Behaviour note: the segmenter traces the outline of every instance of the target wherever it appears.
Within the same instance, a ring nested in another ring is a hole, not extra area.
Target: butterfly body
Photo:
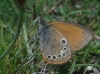
[[[62,64],[68,61],[71,57],[73,51],[76,51],[83,47],[92,39],[93,35],[91,31],[86,28],[79,25],[78,27],[78,25],[70,24],[62,22],[54,22],[48,23],[41,19],[40,18],[39,34],[39,41],[42,54],[45,61],[51,64]]]

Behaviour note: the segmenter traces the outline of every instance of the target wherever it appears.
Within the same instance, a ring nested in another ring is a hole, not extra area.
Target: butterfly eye
[[[49,55],[46,57],[49,59],[52,57]]]
[[[54,54],[53,59],[54,60],[57,58]]]
[[[63,50],[66,51],[67,51],[67,47],[64,47]]]
[[[65,45],[66,45],[67,42],[65,38],[64,37],[61,41],[62,44]]]

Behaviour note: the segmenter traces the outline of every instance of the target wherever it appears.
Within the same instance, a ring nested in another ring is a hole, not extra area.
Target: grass
[[[38,31],[38,26],[35,21],[35,20],[32,19],[33,14],[34,14],[32,6],[33,4],[33,0],[27,0],[26,7],[24,13],[24,15],[21,14],[20,10],[16,5],[14,1],[6,0],[2,0],[2,2],[0,2],[0,56],[6,51],[11,44],[11,42],[13,45],[9,52],[7,50],[7,53],[5,57],[2,57],[4,58],[0,60],[0,74],[16,74],[14,73],[23,74],[34,74],[35,72],[39,72],[45,70],[43,69],[48,69],[45,71],[49,74],[52,72],[54,72],[54,74],[73,74],[81,72],[81,74],[87,74],[87,72],[85,72],[86,67],[89,65],[97,68],[100,69],[100,42],[93,40],[85,47],[81,50],[74,53],[73,52],[73,57],[66,63],[62,65],[50,65],[45,63],[42,58],[39,46]],[[93,0],[83,0],[79,1],[71,0],[63,0],[55,9],[51,14],[45,16],[45,20],[48,22],[53,21],[64,21],[69,22],[78,23],[85,26],[90,27],[94,32],[96,34],[99,36],[100,36],[100,1],[98,0],[97,1]],[[38,16],[44,16],[47,11],[56,3],[57,3],[57,0],[49,1],[51,0],[38,0],[40,1],[35,1],[36,5],[36,12]],[[18,32],[16,40],[15,44],[14,42],[13,44],[12,42],[16,33],[16,29],[17,30],[19,31],[19,28],[20,30],[20,32]],[[91,62],[95,56],[95,61],[94,63],[96,64],[91,63]],[[20,19],[20,17],[22,18],[24,19]],[[22,21],[23,23],[23,24],[21,23]],[[18,26],[19,25],[20,29]]]

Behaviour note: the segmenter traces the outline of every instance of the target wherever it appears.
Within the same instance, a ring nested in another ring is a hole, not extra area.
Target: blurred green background
[[[90,73],[86,72],[86,64],[95,64],[91,67],[95,67],[96,69],[100,69],[100,42],[97,41],[93,39],[88,45],[81,50],[77,52],[73,53],[71,60],[64,64],[59,66],[60,65],[51,65],[47,64],[44,62],[40,51],[38,39],[38,25],[36,21],[36,19],[33,19],[34,11],[33,6],[35,1],[36,12],[37,16],[46,16],[44,17],[47,22],[56,21],[62,21],[69,22],[78,23],[85,26],[89,27],[93,30],[96,35],[100,36],[100,1],[98,0],[62,0],[60,4],[56,6],[55,10],[50,14],[46,15],[45,15],[48,10],[58,2],[58,0],[25,0],[27,1],[23,12],[24,12],[22,16],[20,12],[20,7],[17,6],[15,1],[13,0],[0,0],[0,56],[2,55],[4,51],[8,48],[13,40],[16,33],[17,28],[18,24],[21,24],[20,27],[20,33],[17,35],[18,37],[15,44],[13,46],[10,51],[6,55],[3,59],[0,60],[0,74],[36,74],[34,73],[39,72],[43,71],[43,73],[45,68],[46,70],[44,74],[53,74],[51,73],[58,74],[88,74]],[[85,65],[83,66],[85,67],[79,66],[81,65],[77,66],[77,64]],[[21,16],[23,19],[24,20],[20,19]],[[19,21],[21,20],[21,23]]]

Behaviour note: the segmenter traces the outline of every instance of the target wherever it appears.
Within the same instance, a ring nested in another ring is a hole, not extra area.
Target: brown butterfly
[[[39,23],[40,21],[39,32],[39,40],[40,46],[43,56],[44,60],[49,63],[52,64],[62,64],[68,61],[71,57],[73,51],[76,51],[82,48],[90,42],[90,41],[93,37],[93,32],[89,29],[77,24],[68,23],[64,22],[54,22],[48,23],[44,21],[44,20],[40,18]]]

